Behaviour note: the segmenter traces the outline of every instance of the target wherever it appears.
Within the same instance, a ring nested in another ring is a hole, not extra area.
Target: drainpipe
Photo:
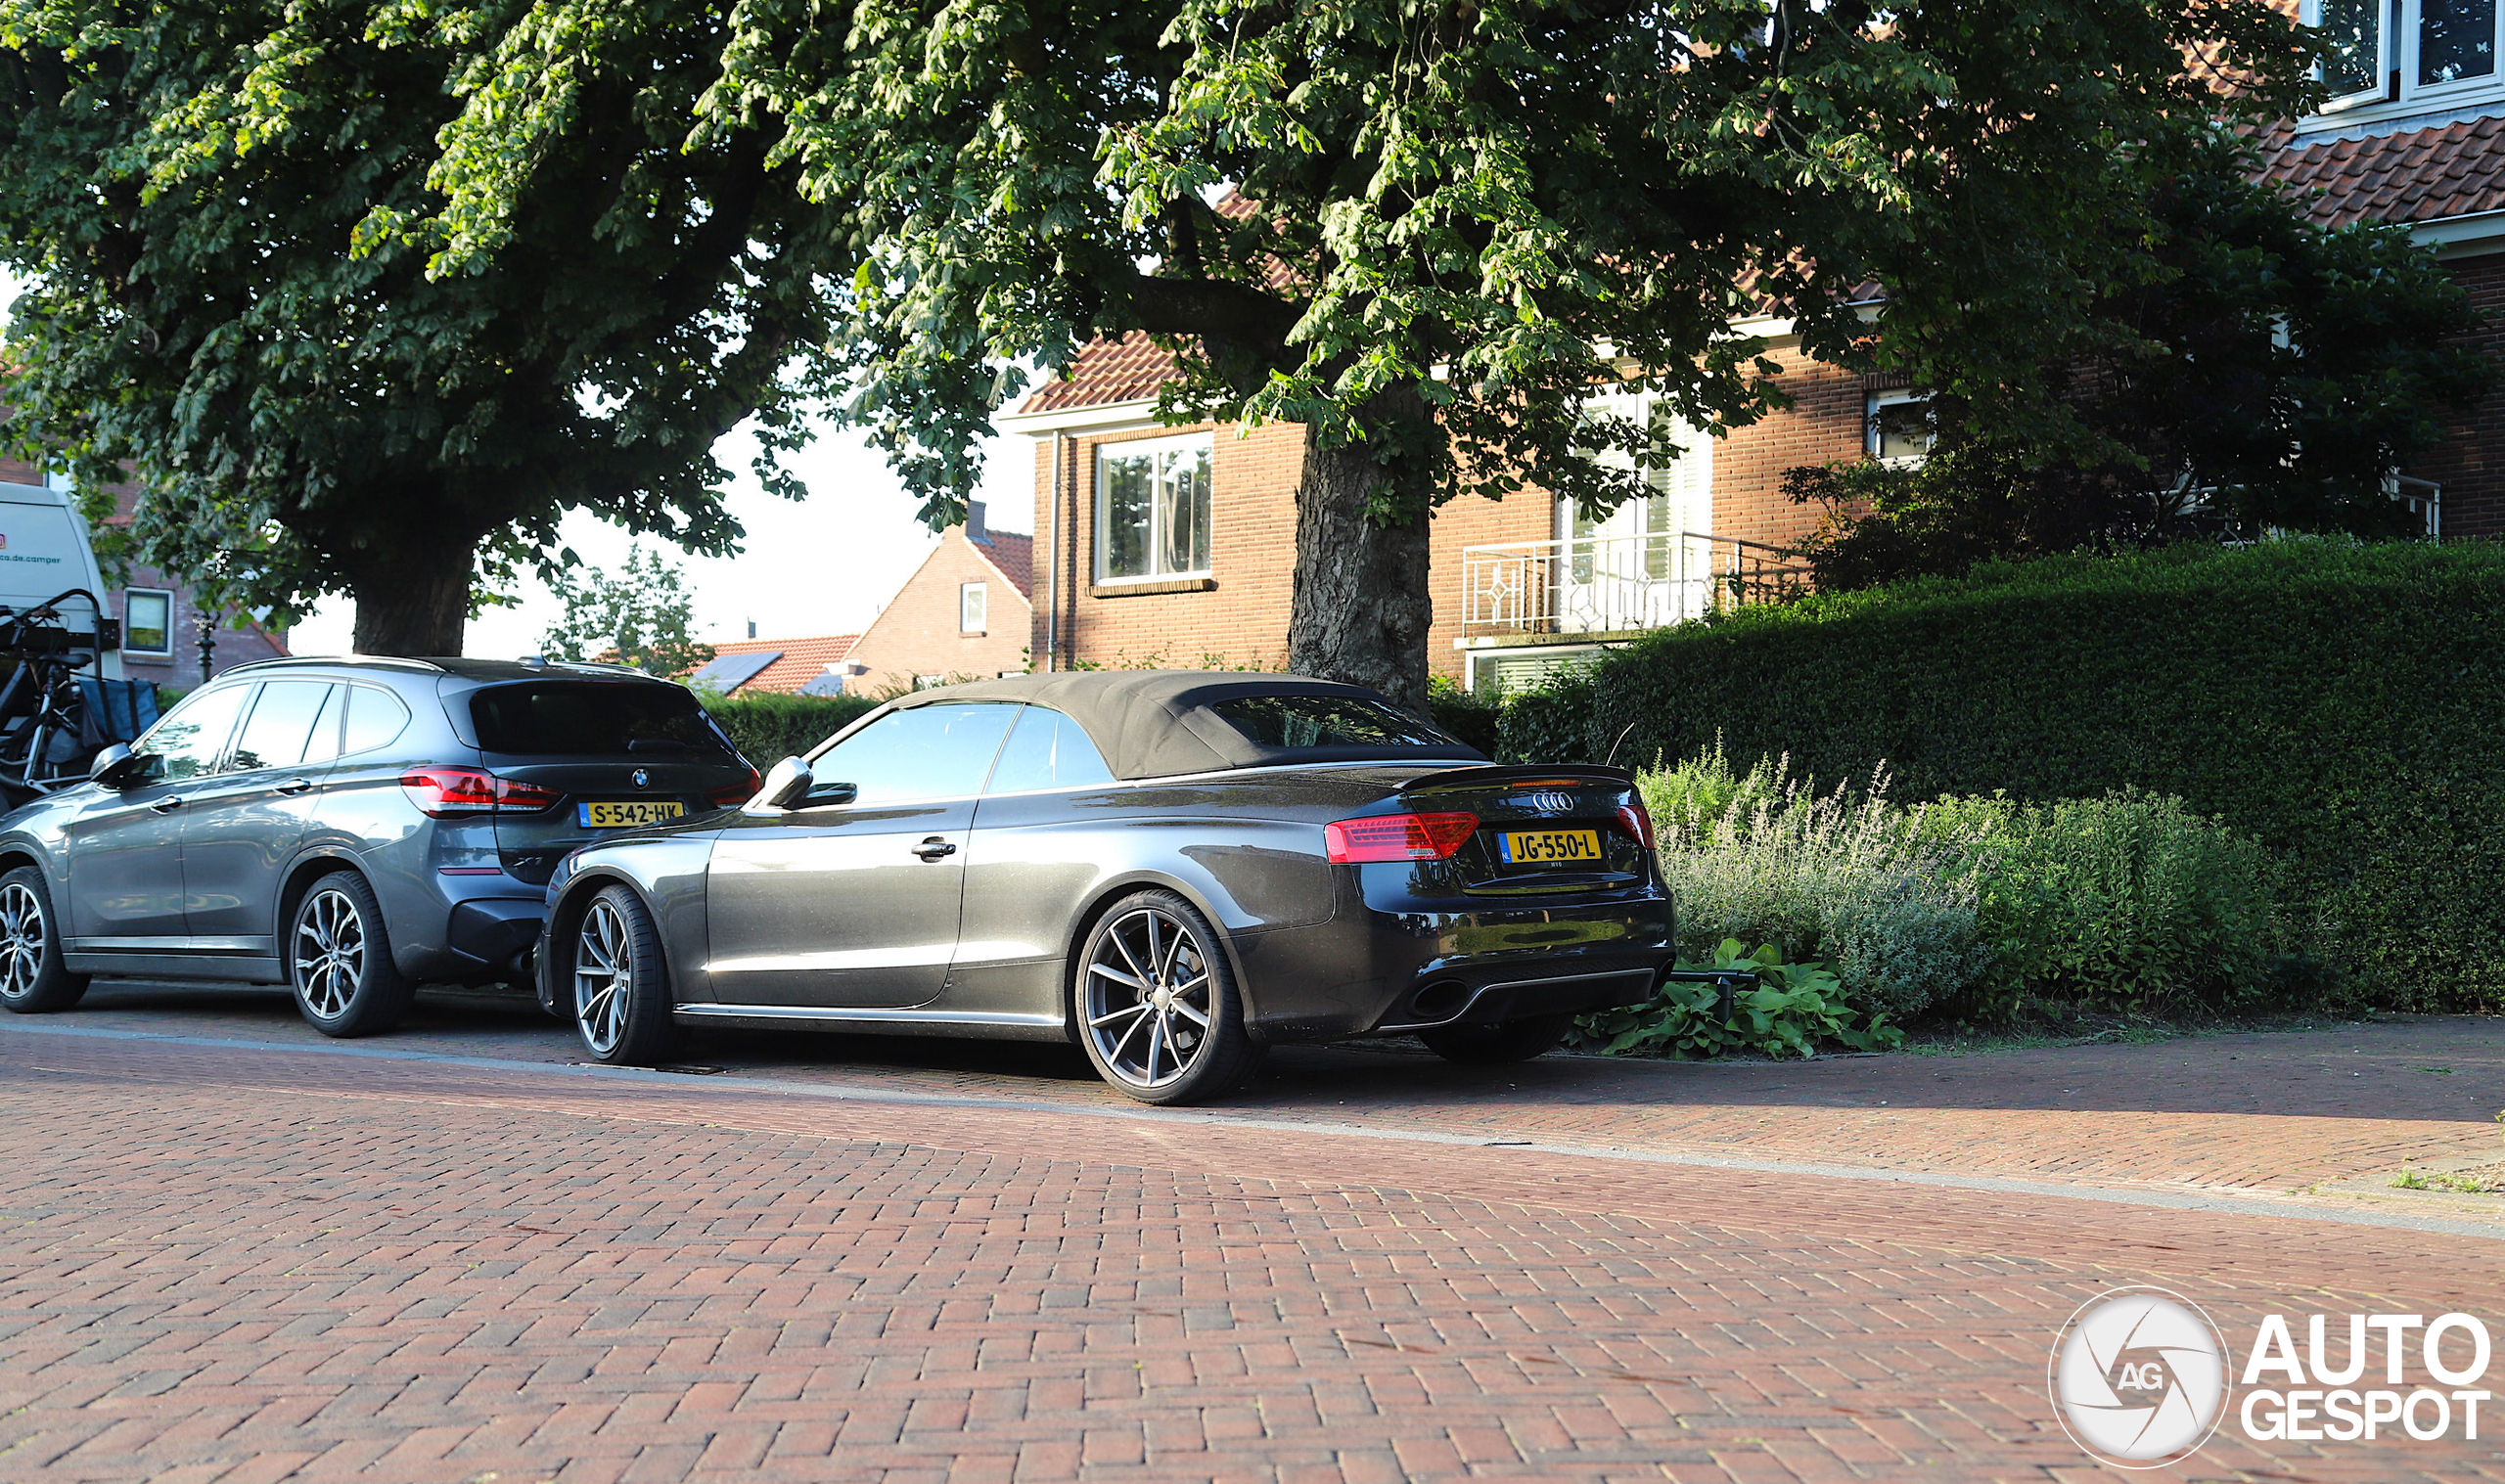
[[[1049,479],[1049,493],[1047,569],[1047,640],[1044,668],[1048,673],[1057,669],[1060,597],[1060,570],[1058,535],[1062,486],[1063,432],[1056,427],[1052,436],[1052,468]]]

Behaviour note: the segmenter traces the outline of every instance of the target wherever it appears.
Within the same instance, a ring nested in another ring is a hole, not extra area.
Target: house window
[[[985,632],[987,612],[987,588],[985,583],[978,581],[960,584],[960,632],[966,634],[980,634]]]
[[[171,656],[171,593],[161,590],[130,589],[125,594],[122,648],[125,653]]]
[[[1866,405],[1867,451],[1872,457],[1894,464],[1917,464],[1928,454],[1936,438],[1930,394],[1907,389],[1871,393]]]
[[[1212,448],[1207,436],[1119,444],[1098,450],[1098,579],[1105,582],[1207,574],[1210,568],[1209,538]]]
[[[941,674],[918,674],[913,677],[912,689],[918,691],[939,687],[945,683],[945,676]]]
[[[2499,0],[2304,0],[2303,19],[2323,29],[2331,49],[2322,71],[2333,97],[2326,113],[2385,103],[2437,107],[2465,95],[2497,91],[2501,14]]]

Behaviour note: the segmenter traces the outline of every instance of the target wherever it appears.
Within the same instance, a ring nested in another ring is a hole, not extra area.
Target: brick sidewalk
[[[2092,1471],[2052,1421],[2042,1387],[2050,1337],[2079,1301],[2122,1282],[2160,1282],[2196,1297],[2241,1348],[2263,1311],[2466,1310],[2505,1322],[2504,1247],[2476,1237],[1556,1155],[1195,1122],[828,1100],[711,1078],[654,1080],[0,1032],[0,1154],[14,1174],[0,1218],[0,1477],[34,1480],[1022,1479],[2047,1479]],[[2493,1443],[2254,1444],[2222,1433],[2198,1459],[2201,1478],[2505,1478]]]
[[[2382,1185],[2402,1161],[2505,1155],[2495,1116],[2505,1104],[2505,1020],[2462,1016],[2392,1019],[2324,1031],[2202,1036],[2154,1045],[2092,1046],[1957,1057],[1894,1057],[1706,1065],[1555,1057],[1513,1068],[1471,1068],[1379,1050],[1296,1048],[1279,1053],[1253,1087],[1218,1111],[1272,1120],[1338,1122],[1480,1137],[2279,1198],[2335,1182]],[[1116,1107],[1127,1103],[1094,1077],[1075,1050],[971,1042],[714,1033],[692,1039],[688,1059],[774,1079]],[[79,1012],[50,1022],[318,1044],[283,993],[99,985]],[[471,999],[429,999],[412,1029],[373,1044],[565,1063],[582,1056],[570,1033],[533,1011]],[[2487,1206],[2505,1224],[2505,1198],[2413,1201],[2395,1192],[2377,1204],[2425,1205],[2452,1212]],[[2307,1199],[2353,1207],[2356,1199],[2308,1194]]]

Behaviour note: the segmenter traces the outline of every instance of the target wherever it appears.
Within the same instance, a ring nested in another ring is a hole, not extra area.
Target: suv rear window
[[[1364,747],[1410,746],[1450,748],[1462,745],[1447,734],[1386,703],[1358,697],[1311,695],[1238,697],[1211,702],[1208,708],[1257,745],[1277,748]]]
[[[723,757],[731,752],[692,695],[677,687],[647,683],[551,679],[497,686],[474,692],[470,701],[472,718],[481,750],[506,755],[569,756],[635,753],[660,756],[692,752]]]

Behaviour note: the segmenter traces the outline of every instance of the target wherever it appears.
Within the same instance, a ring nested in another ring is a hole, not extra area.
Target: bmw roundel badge
[[[647,788],[651,787],[652,775],[648,769],[638,768],[631,773],[630,778],[634,787],[638,788]]]

